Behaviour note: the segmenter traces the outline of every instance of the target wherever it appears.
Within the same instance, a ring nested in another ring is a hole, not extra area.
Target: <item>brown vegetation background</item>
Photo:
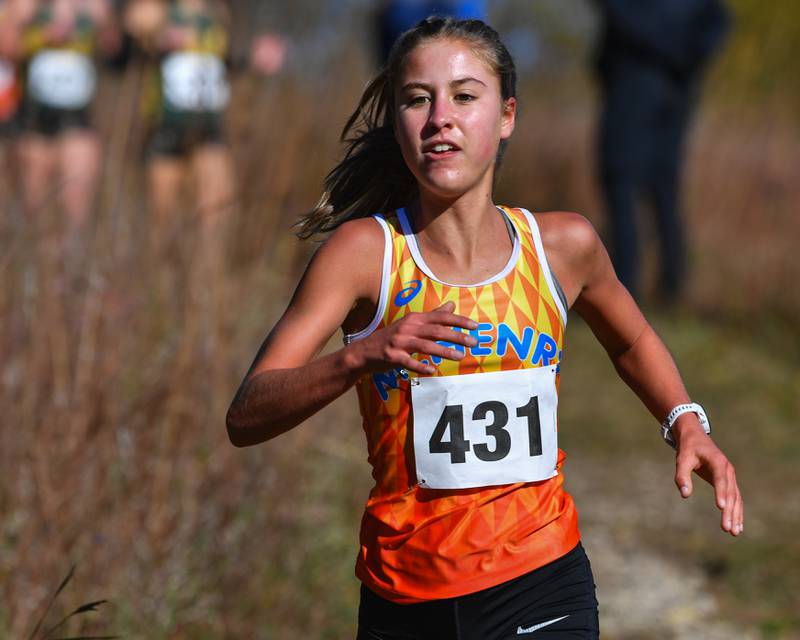
[[[221,273],[205,274],[196,247],[196,219],[189,204],[179,215],[183,231],[170,256],[154,264],[144,251],[148,231],[136,106],[141,68],[106,75],[96,117],[108,143],[98,209],[82,260],[66,267],[52,258],[19,210],[7,181],[0,196],[0,637],[27,638],[57,585],[74,562],[78,572],[49,615],[54,620],[85,601],[108,597],[111,604],[73,626],[71,633],[119,634],[129,638],[352,638],[358,597],[353,569],[360,512],[371,483],[353,397],[347,396],[290,434],[248,451],[233,449],[224,432],[224,411],[261,340],[280,314],[313,247],[293,238],[291,224],[316,199],[323,176],[338,156],[337,134],[371,70],[361,7],[354,17],[337,23],[340,33],[317,51],[311,44],[328,32],[304,31],[288,20],[295,61],[275,79],[237,73],[228,126],[237,169],[239,201],[230,209],[226,260]],[[561,421],[572,466],[566,467],[596,570],[606,635],[612,638],[711,638],[713,625],[725,621],[721,637],[800,638],[797,467],[798,376],[800,157],[799,11],[794,1],[735,0],[736,28],[709,76],[687,160],[685,201],[692,248],[692,274],[686,307],[674,313],[650,309],[655,324],[671,345],[698,400],[709,402],[724,446],[739,467],[752,523],[741,542],[722,540],[707,491],[686,505],[675,498],[668,451],[659,444],[657,427],[615,377],[583,326],[572,323]],[[583,2],[542,2],[503,2],[495,20],[502,29],[529,23],[541,38],[541,59],[521,80],[522,114],[500,178],[497,201],[535,209],[574,209],[604,225],[593,173],[593,135],[596,101],[586,62],[594,24]],[[676,590],[695,588],[694,604],[681,600],[658,621],[658,609],[637,628],[621,623],[615,598],[636,609],[650,582],[637,595],[624,591],[626,562],[651,576],[657,594],[675,570]],[[310,23],[325,16],[298,2]],[[218,298],[210,294],[209,276],[224,284]],[[41,212],[46,226],[57,224],[57,213]]]

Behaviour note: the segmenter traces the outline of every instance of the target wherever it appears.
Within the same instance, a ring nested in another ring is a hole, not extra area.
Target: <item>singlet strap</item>
[[[538,224],[535,219],[532,213],[526,209],[520,208],[527,220],[533,236],[534,244],[547,284],[560,313],[565,327],[567,324],[567,302],[563,290],[557,281],[549,265],[544,249]]]
[[[379,223],[384,233],[384,246],[380,290],[379,297],[375,313],[370,323],[363,329],[354,333],[344,335],[343,340],[345,344],[350,344],[351,342],[363,339],[369,336],[378,326],[385,313],[390,283],[392,252],[392,233],[387,222],[381,214],[374,214],[372,217]]]

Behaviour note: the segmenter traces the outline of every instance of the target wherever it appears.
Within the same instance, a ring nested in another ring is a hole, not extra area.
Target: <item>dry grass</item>
[[[135,160],[140,131],[130,126],[136,77],[121,79],[101,116],[111,135],[97,223],[83,253],[66,257],[17,213],[4,194],[0,222],[0,404],[3,408],[0,460],[0,636],[26,638],[58,580],[73,562],[79,566],[70,590],[80,602],[105,598],[113,602],[96,621],[80,623],[80,632],[110,632],[136,638],[293,638],[298,637],[343,638],[352,627],[357,587],[352,572],[359,509],[369,485],[361,434],[349,398],[278,441],[243,452],[229,445],[224,432],[224,411],[262,336],[280,314],[309,250],[291,238],[290,223],[314,201],[323,175],[337,154],[335,134],[359,88],[358,72],[349,83],[309,89],[286,78],[272,85],[241,77],[231,123],[241,197],[228,218],[226,261],[209,273],[191,209],[181,214],[182,236],[169,255],[149,257],[141,171]],[[694,262],[691,301],[695,307],[761,322],[764,314],[797,320],[800,303],[796,216],[800,199],[798,130],[793,123],[743,110],[706,111],[697,125],[686,179]],[[601,223],[591,171],[591,104],[554,93],[544,100],[541,92],[529,98],[500,183],[501,201],[533,208],[578,209]],[[41,226],[54,226],[55,212],[41,212]],[[77,603],[57,603],[66,613]]]

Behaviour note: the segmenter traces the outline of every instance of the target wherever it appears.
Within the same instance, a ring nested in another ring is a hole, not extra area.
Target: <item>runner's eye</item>
[[[410,106],[418,106],[429,102],[430,98],[425,95],[416,95],[414,96],[410,96],[407,100],[407,104]]]

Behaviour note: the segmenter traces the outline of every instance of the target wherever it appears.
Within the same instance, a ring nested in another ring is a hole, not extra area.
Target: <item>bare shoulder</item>
[[[570,304],[577,298],[597,268],[598,264],[607,261],[607,254],[598,233],[590,221],[579,213],[563,211],[552,211],[534,214],[539,227],[542,241],[549,264],[563,288]]]
[[[372,218],[361,218],[346,222],[337,228],[318,249],[316,255],[328,262],[335,262],[356,270],[369,266],[377,260],[379,264],[382,258],[384,249],[384,233],[378,222]]]
[[[332,277],[341,282],[349,282],[352,286],[352,291],[356,297],[372,297],[372,293],[379,289],[384,249],[384,233],[379,223],[372,218],[362,218],[346,222],[336,229],[318,249],[313,257],[309,270],[323,276],[324,281]]]
[[[379,223],[373,217],[366,217],[347,221],[338,227],[325,242],[323,246],[331,245],[332,246],[353,249],[370,250],[382,252],[384,239],[384,235]]]
[[[343,323],[360,301],[376,299],[380,289],[383,242],[382,231],[376,220],[364,219],[345,223],[335,230],[327,240],[319,246],[301,279],[286,310],[265,341],[253,370],[258,371],[269,368],[281,368],[297,366],[310,360],[325,344]]]
[[[549,254],[553,253],[566,254],[574,256],[593,252],[601,242],[593,224],[585,217],[577,212],[559,211],[551,211],[535,214],[545,249]]]

